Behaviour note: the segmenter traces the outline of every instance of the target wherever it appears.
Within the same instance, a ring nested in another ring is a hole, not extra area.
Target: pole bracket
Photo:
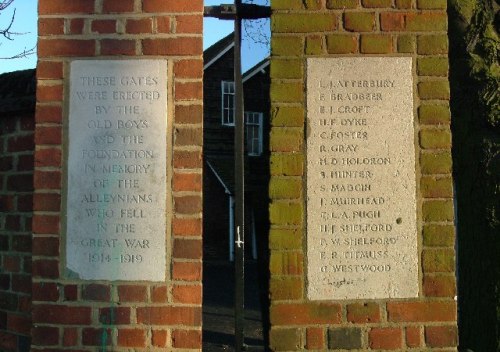
[[[233,20],[237,17],[243,19],[254,19],[269,18],[271,15],[271,9],[269,6],[265,6],[253,4],[242,3],[238,6],[234,4],[223,4],[216,6],[204,6],[204,17],[212,17],[223,20]]]

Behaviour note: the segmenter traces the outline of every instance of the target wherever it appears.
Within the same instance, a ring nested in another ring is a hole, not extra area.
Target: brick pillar
[[[122,0],[39,0],[39,24],[36,127],[35,132],[35,189],[33,227],[33,312],[32,351],[93,351],[97,349],[123,351],[131,348],[169,350],[185,349],[201,350],[201,301],[202,243],[201,239],[202,119],[202,22],[203,2],[199,0]],[[105,60],[136,59],[162,59],[168,61],[167,83],[168,87],[167,140],[167,210],[167,226],[165,230],[167,247],[166,278],[164,282],[87,280],[74,279],[67,274],[64,243],[66,234],[64,200],[67,194],[67,139],[69,107],[70,65],[72,61],[82,59]]]
[[[457,351],[454,227],[449,99],[446,0],[313,0],[309,1],[275,0],[272,4],[271,77],[272,126],[271,130],[270,233],[270,318],[271,324],[270,343],[273,350],[393,350],[406,351],[413,348],[426,350]],[[391,57],[404,56],[413,58],[414,127],[415,131],[417,222],[418,293],[415,298],[339,300],[308,300],[306,279],[307,265],[306,213],[306,132],[307,66],[307,58],[360,57],[365,56]]]

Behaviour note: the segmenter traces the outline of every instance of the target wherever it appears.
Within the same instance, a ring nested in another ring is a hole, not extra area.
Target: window
[[[221,81],[222,95],[222,125],[234,126],[234,121],[235,99],[235,86],[233,81]]]
[[[263,113],[257,112],[245,112],[246,129],[247,147],[247,151],[249,156],[258,156],[262,154],[263,144],[262,140],[263,134]]]

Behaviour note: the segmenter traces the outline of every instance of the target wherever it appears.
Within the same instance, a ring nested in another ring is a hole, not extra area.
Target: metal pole
[[[234,232],[235,234],[234,217],[234,196],[230,194],[229,199],[229,258],[230,262],[234,262],[234,252],[235,242],[234,244],[235,239]]]
[[[235,248],[235,351],[240,352],[244,350],[244,251],[245,233],[244,218],[244,126],[243,115],[244,105],[241,66],[241,19],[239,12],[241,5],[241,0],[235,0],[236,11],[234,37],[235,44],[234,49],[234,69],[235,91],[235,163],[235,193],[236,197],[235,216],[236,235]]]

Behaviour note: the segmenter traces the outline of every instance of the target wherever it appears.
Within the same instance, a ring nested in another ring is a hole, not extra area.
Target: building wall
[[[219,181],[206,164],[203,183],[204,205],[204,214],[203,221],[204,232],[203,257],[204,261],[213,260],[229,260],[229,196]]]
[[[307,1],[275,0],[270,2],[273,9],[271,51],[271,99],[270,222],[270,296],[271,348],[276,351],[305,350],[341,350],[456,351],[457,340],[454,262],[454,222],[451,170],[451,147],[447,53],[448,49],[446,1],[408,0],[314,0]],[[336,301],[309,301],[306,296],[305,199],[305,88],[306,57],[364,56],[365,55],[388,56],[406,55],[414,58],[413,76],[416,107],[414,112],[417,146],[417,163],[415,174],[417,185],[417,213],[419,253],[419,296],[414,299],[392,299]]]
[[[137,350],[201,350],[202,200],[202,77],[203,73],[202,50],[202,22],[203,2],[199,0],[182,1],[172,0],[76,0],[39,0],[38,78],[35,141],[35,189],[33,227],[33,307],[32,351],[94,351],[99,348],[116,351]],[[62,242],[64,211],[60,201],[66,191],[64,186],[66,161],[63,156],[67,147],[67,103],[69,62],[83,58],[102,59],[159,58],[168,60],[168,125],[167,138],[173,141],[167,153],[167,176],[171,192],[167,194],[167,203],[172,211],[167,217],[167,243],[171,244],[167,250],[167,281],[159,283],[144,282],[86,281],[65,277],[64,248]]]
[[[221,155],[232,156],[234,153],[234,126],[226,126],[222,125],[222,117],[221,113],[222,105],[222,98],[221,81],[234,81],[234,48],[231,48],[220,58],[210,66],[204,70],[204,78],[203,87],[205,99],[204,104],[204,148],[205,155]]]
[[[247,156],[246,161],[245,181],[246,187],[247,215],[247,224],[251,222],[251,208],[255,213],[256,232],[259,244],[266,248],[268,225],[268,216],[267,207],[261,206],[268,203],[267,186],[269,175],[269,87],[270,83],[269,72],[269,67],[265,67],[265,72],[259,72],[244,83],[244,89],[245,111],[263,112],[263,153],[259,156]],[[204,154],[208,159],[213,158],[218,160],[216,165],[224,169],[218,171],[229,188],[233,189],[234,178],[228,174],[228,170],[234,170],[234,126],[224,126],[221,122],[221,81],[234,81],[234,49],[232,48],[204,71]],[[228,201],[229,197],[211,170],[205,173],[204,191],[205,213],[204,226],[206,230],[205,245],[209,247],[207,252],[211,257],[216,252],[213,250],[218,242],[218,258],[227,258],[228,238],[229,234],[228,225]],[[267,251],[259,248],[259,256],[267,258]]]
[[[269,66],[267,66],[264,72],[259,72],[244,83],[245,111],[258,112],[263,112],[263,153],[259,156],[249,156],[248,159],[248,187],[250,191],[262,189],[267,184],[269,175],[269,142],[270,118],[269,120],[270,104],[269,97],[270,81]],[[265,193],[263,196],[266,197]],[[258,204],[263,204],[259,202]]]
[[[32,246],[31,233],[33,190],[34,117],[32,112],[24,113],[16,113],[0,114],[0,284],[0,351],[29,351],[30,343],[31,315],[31,262]]]

